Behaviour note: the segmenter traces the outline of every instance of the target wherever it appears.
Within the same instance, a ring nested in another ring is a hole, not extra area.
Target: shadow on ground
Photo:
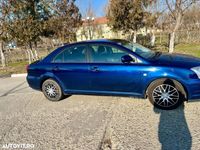
[[[158,131],[158,137],[162,147],[162,150],[190,150],[191,148],[192,142],[192,138],[187,124],[184,112],[184,105],[182,105],[182,106],[174,110],[167,111],[154,108],[154,112],[160,114],[160,119]]]
[[[1,97],[7,96],[7,95],[12,93],[16,91],[15,90],[17,91],[25,89],[24,88],[20,89],[17,88],[19,88],[24,84],[27,82],[25,81],[17,85],[3,94],[1,95],[0,96]],[[24,87],[26,88],[28,87]],[[19,90],[17,90],[17,89],[18,89]]]

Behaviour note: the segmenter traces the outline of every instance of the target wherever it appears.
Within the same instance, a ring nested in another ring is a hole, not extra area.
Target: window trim
[[[135,62],[133,63],[129,63],[132,64],[138,64],[143,62],[141,61],[135,56],[129,52],[128,53],[128,49],[127,51],[122,49],[122,48],[119,47],[115,45],[104,43],[88,43],[88,45],[87,43],[88,47],[92,45],[93,46],[97,46],[95,45],[100,46],[108,46],[113,47],[117,49],[127,53],[129,55],[131,55],[131,57],[135,58]],[[88,63],[93,64],[125,64],[121,62],[120,63],[118,62],[93,62],[89,56],[90,56],[90,53],[89,48],[87,53],[88,55],[88,61],[89,59]]]
[[[56,64],[84,64],[89,63],[89,59],[88,55],[89,55],[88,49],[88,45],[84,43],[84,44],[73,45],[64,47],[60,50],[60,52],[55,55],[57,56],[54,56],[51,62],[51,63]],[[87,61],[83,62],[63,62],[65,61],[61,62],[55,62],[56,57],[62,53],[65,53],[63,52],[71,48],[75,47],[79,47],[80,46],[85,46],[86,48],[86,55],[85,60]]]

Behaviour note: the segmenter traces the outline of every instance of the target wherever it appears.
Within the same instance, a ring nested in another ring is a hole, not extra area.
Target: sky
[[[76,3],[79,8],[82,15],[84,16],[88,7],[88,6],[90,3],[93,8],[96,15],[96,17],[105,16],[105,11],[104,9],[106,5],[108,2],[108,0],[76,0]]]

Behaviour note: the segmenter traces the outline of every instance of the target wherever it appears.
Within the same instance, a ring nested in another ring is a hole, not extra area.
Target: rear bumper
[[[29,76],[29,74],[26,78],[27,81],[30,87],[36,90],[41,90],[40,83],[40,78],[32,76]]]
[[[194,101],[199,100],[200,102],[200,79],[195,79],[197,80],[193,80],[189,83],[187,83],[188,97],[188,101]]]

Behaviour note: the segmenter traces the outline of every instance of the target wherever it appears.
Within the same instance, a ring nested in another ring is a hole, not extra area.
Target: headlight
[[[196,67],[191,68],[191,70],[195,72],[199,79],[200,79],[200,66]]]

